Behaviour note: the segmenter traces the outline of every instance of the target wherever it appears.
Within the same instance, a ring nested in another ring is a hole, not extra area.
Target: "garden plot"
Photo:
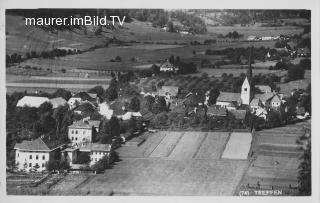
[[[193,158],[193,157],[198,150],[200,145],[205,137],[206,133],[200,132],[185,132],[183,136],[178,143],[172,152],[169,156],[169,158],[176,159],[180,159]]]
[[[248,155],[249,152],[251,147],[252,137],[251,133],[232,133],[224,151],[222,155],[222,158],[229,159],[247,159]]]
[[[150,157],[166,157],[169,155],[183,135],[183,133],[179,132],[165,132],[166,136],[164,138],[160,143],[154,150],[150,155]]]
[[[229,134],[230,133],[220,132],[208,132],[206,137],[201,146],[195,157],[195,158],[204,159],[219,159],[222,153],[222,151],[224,147]]]

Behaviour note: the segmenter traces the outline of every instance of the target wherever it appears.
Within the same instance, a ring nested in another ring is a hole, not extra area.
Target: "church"
[[[216,105],[229,110],[236,110],[245,107],[249,107],[250,111],[258,116],[264,117],[267,113],[268,109],[272,108],[275,109],[279,109],[283,103],[282,99],[279,95],[274,92],[263,92],[263,94],[254,94],[254,87],[258,87],[253,84],[252,78],[252,74],[251,59],[249,59],[249,63],[248,68],[245,79],[242,84],[240,93],[228,92],[220,92],[220,93],[216,101]],[[267,87],[271,89],[269,86],[264,86]]]

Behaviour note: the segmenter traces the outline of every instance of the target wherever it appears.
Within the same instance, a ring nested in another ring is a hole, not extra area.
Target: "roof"
[[[259,98],[261,101],[265,103],[267,101],[273,97],[275,95],[273,93],[269,92],[270,93],[260,94],[256,94],[255,93],[254,98]]]
[[[254,86],[260,90],[260,91],[264,93],[268,93],[271,92],[271,87],[267,85],[256,85]]]
[[[97,98],[97,94],[95,93],[88,93],[88,95],[92,98],[96,99]]]
[[[71,128],[85,128],[90,129],[92,128],[92,124],[91,126],[88,121],[79,120],[79,121],[74,122],[73,124],[68,127]]]
[[[86,92],[78,92],[78,93],[72,96],[72,98],[81,98],[81,100],[85,101],[85,100],[93,102],[95,101],[95,97],[94,99],[91,95],[90,97],[91,92],[90,94]]]
[[[50,151],[55,148],[62,145],[63,144],[59,141],[51,141],[47,139],[41,138],[40,137],[36,139],[31,141],[27,141],[25,140],[21,143],[16,143],[14,149],[22,150],[35,151]]]
[[[42,104],[46,102],[49,102],[49,99],[46,97],[27,96],[25,96],[18,101],[16,106],[19,107],[29,106],[30,107],[35,107],[37,108]]]
[[[209,106],[207,110],[207,114],[210,115],[208,114],[215,116],[227,116],[227,110],[225,108],[221,108],[214,106]]]
[[[171,69],[174,70],[179,68],[177,67],[176,67],[171,63],[167,60],[160,65],[160,69]]]
[[[111,151],[111,144],[107,144],[93,143],[89,143],[85,145],[84,144],[81,148],[80,146],[80,151],[88,151],[86,152],[95,151],[101,151],[106,152]]]
[[[260,106],[261,100],[258,98],[253,98],[251,102],[250,101],[250,106]]]
[[[52,104],[53,108],[57,108],[58,106],[62,106],[66,104],[67,102],[64,98],[60,97],[56,97],[58,98],[54,98],[50,99],[50,103]]]
[[[240,93],[224,92],[220,92],[219,97],[218,95],[217,101],[224,102],[241,102],[241,95]]]
[[[229,114],[230,112],[234,117],[235,115],[235,119],[237,119],[241,120],[245,119],[246,115],[246,110],[229,110]]]
[[[163,87],[159,90],[159,94],[160,96],[164,96],[168,94],[169,94],[169,95],[174,97],[178,95],[179,91],[179,87],[177,86],[161,86]]]
[[[94,126],[95,128],[99,128],[101,123],[101,121],[99,120],[88,120],[88,122],[90,126]]]
[[[281,100],[279,96],[277,95],[275,95],[271,100],[271,102],[281,102]]]

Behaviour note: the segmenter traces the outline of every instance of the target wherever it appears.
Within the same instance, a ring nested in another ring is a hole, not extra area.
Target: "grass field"
[[[117,150],[119,153],[121,161],[116,163],[112,169],[106,170],[104,174],[93,175],[88,178],[80,176],[78,180],[76,175],[68,175],[65,180],[61,181],[51,190],[50,194],[55,195],[57,191],[67,191],[71,190],[74,194],[105,195],[111,192],[115,195],[233,195],[240,180],[248,165],[248,161],[232,160],[219,160],[228,137],[230,133],[200,132],[180,132],[160,131],[156,133],[145,134],[146,141],[138,147],[136,146],[123,146]]]
[[[298,182],[297,178],[299,169],[298,168],[301,162],[300,158],[302,154],[302,152],[296,143],[300,136],[304,134],[303,126],[310,127],[311,123],[310,120],[281,127],[259,131],[255,134],[252,147],[253,157],[250,166],[245,174],[237,191],[236,194],[241,190],[246,190],[250,191],[250,195],[254,195],[253,190],[257,190],[259,183],[261,189],[269,190],[273,188],[282,191],[283,195],[298,195],[297,185],[298,187]]]

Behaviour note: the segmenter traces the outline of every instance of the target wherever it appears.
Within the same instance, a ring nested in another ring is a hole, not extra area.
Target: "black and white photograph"
[[[312,75],[313,69],[318,69],[314,56],[319,57],[319,52],[314,53],[313,31],[320,26],[313,27],[317,10],[303,8],[276,8],[271,9],[251,8],[243,9],[217,8],[212,4],[198,8],[164,8],[160,6],[153,8],[107,7],[96,7],[80,8],[64,7],[62,3],[59,7],[17,7],[4,9],[2,34],[4,35],[3,90],[2,104],[4,121],[2,132],[2,142],[7,156],[2,155],[6,168],[1,185],[6,196],[211,196],[261,197],[298,196],[310,197],[319,193],[312,188],[319,182],[313,156],[318,155],[311,147],[314,134],[312,128],[318,123],[312,122],[315,114],[312,91],[315,87],[311,81],[319,79],[319,75]]]

